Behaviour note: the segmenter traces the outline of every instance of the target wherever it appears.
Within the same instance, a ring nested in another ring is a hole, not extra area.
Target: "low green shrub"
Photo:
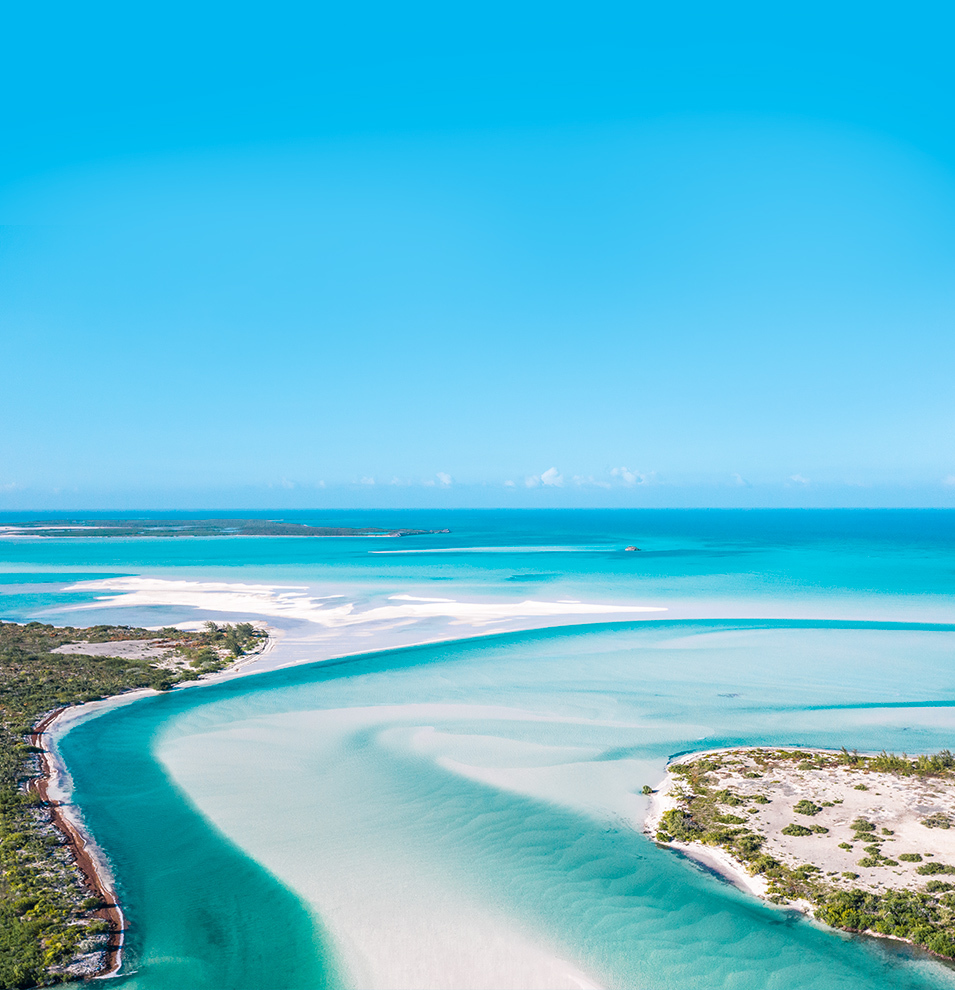
[[[916,869],[916,873],[920,875],[955,874],[955,867],[937,862],[926,863]]]
[[[782,829],[782,834],[789,836],[807,836],[813,834],[813,830],[797,823],[791,823]]]

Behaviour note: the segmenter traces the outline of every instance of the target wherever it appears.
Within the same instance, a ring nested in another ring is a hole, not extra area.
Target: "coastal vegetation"
[[[372,527],[359,528],[315,526],[278,520],[248,519],[93,519],[64,519],[60,520],[34,520],[3,527],[5,534],[13,536],[38,536],[48,538],[97,538],[138,537],[164,538],[177,537],[249,536],[342,537],[377,536],[398,537],[450,532],[449,530],[387,529]]]
[[[35,622],[24,625],[0,622],[0,989],[30,987],[74,978],[77,971],[73,961],[84,955],[94,958],[105,940],[108,925],[102,916],[103,902],[90,891],[69,850],[65,836],[53,826],[54,817],[36,784],[41,770],[40,754],[30,737],[40,719],[51,711],[139,688],[162,690],[222,668],[233,659],[261,645],[266,633],[245,622],[236,626],[210,623],[199,633],[168,628],[157,632],[139,628],[101,625],[88,628],[56,627]],[[53,652],[62,646],[113,643],[119,652],[125,646],[125,655],[116,656]],[[150,645],[162,658],[129,655],[135,640]]]
[[[886,855],[885,843],[897,842],[896,829],[878,825],[867,814],[831,824],[852,832],[852,841],[834,845],[840,857],[864,853],[855,864],[882,877],[876,888],[856,871],[834,869],[818,845],[831,829],[812,820],[829,808],[834,816],[844,815],[839,806],[847,799],[825,800],[803,798],[787,805],[793,814],[809,817],[809,823],[792,821],[780,828],[777,810],[778,834],[796,839],[809,862],[797,862],[775,850],[787,848],[774,840],[772,829],[759,821],[759,807],[772,803],[801,784],[832,788],[842,775],[833,771],[852,771],[847,787],[869,791],[872,784],[884,797],[886,780],[903,778],[936,790],[955,780],[955,759],[949,751],[914,757],[885,753],[867,757],[854,752],[824,753],[793,750],[752,749],[711,754],[669,766],[672,783],[667,796],[676,805],[663,811],[656,828],[656,841],[706,845],[723,849],[751,875],[764,881],[767,898],[778,903],[802,902],[823,923],[850,931],[904,939],[941,956],[955,959],[955,884],[936,879],[925,882],[920,878],[955,874],[955,866],[934,859],[932,852],[913,850]],[[930,828],[950,828],[951,819],[939,812],[920,822]],[[870,784],[860,787],[850,782],[858,771],[869,774]],[[727,777],[749,787],[727,787]],[[824,771],[809,779],[805,771]],[[890,869],[908,865],[908,872]]]

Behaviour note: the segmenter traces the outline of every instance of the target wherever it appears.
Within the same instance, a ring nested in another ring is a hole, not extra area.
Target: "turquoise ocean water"
[[[396,594],[462,600],[636,602],[669,608],[643,619],[511,632],[422,646],[300,666],[139,701],[77,725],[60,742],[86,822],[111,861],[131,925],[124,987],[587,986],[658,988],[955,987],[954,970],[902,945],[826,931],[793,914],[766,907],[640,834],[643,784],[659,781],[668,757],[690,750],[737,744],[790,744],[915,752],[955,747],[955,512],[439,512],[297,515],[303,521],[452,529],[450,534],[392,540],[11,541],[0,542],[0,616],[17,620],[171,622],[217,614],[167,600],[83,611],[103,593],[71,585],[103,577],[298,585],[370,608]],[[272,618],[285,628],[293,659],[307,659],[309,622]]]

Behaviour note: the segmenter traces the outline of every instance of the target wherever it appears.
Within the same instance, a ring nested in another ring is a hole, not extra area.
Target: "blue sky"
[[[951,14],[946,5],[585,4],[235,5],[53,5],[5,13],[0,112],[0,509],[476,505],[955,505],[955,117]]]

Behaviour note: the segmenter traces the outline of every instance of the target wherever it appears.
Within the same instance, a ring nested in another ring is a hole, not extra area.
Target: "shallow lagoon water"
[[[182,912],[164,934],[147,920],[163,901],[159,891],[196,862],[177,863],[182,844],[172,828],[167,843],[130,832],[128,821],[155,816],[156,794],[137,795],[133,780],[112,779],[126,803],[101,820],[105,796],[94,772],[96,748],[107,745],[138,780],[140,764],[157,760],[169,776],[160,802],[199,811],[192,847],[247,853],[294,901],[296,918],[314,917],[327,979],[348,986],[816,987],[822,970],[830,987],[934,987],[955,985],[948,968],[900,948],[844,937],[755,902],[639,834],[643,783],[659,780],[667,756],[688,749],[751,743],[938,749],[951,739],[952,682],[940,676],[955,647],[955,630],[748,628],[737,623],[655,623],[613,628],[557,630],[457,643],[267,674],[227,685],[148,700],[82,724],[62,741],[93,830],[113,856],[133,918],[144,913],[132,936],[130,957],[140,969],[130,985],[149,989],[184,985],[166,961],[180,950],[161,946],[188,928]],[[201,953],[212,980],[188,985],[223,986],[213,942]],[[213,875],[211,899],[188,897],[194,906],[218,915],[222,894]],[[153,893],[139,886],[163,858],[163,880]],[[916,669],[932,686],[913,696]],[[834,665],[843,673],[837,686],[829,684]],[[318,985],[289,978],[282,986]]]
[[[947,987],[955,985],[951,968],[899,945],[835,933],[757,902],[640,834],[643,784],[660,780],[667,757],[689,750],[736,744],[794,744],[919,752],[954,746],[955,627],[951,626],[955,529],[948,514],[771,514],[654,514],[641,538],[656,556],[623,556],[618,545],[648,517],[503,514],[454,537],[486,551],[447,552],[436,535],[428,545],[389,542],[386,548],[439,549],[441,553],[381,554],[383,540],[304,545],[268,540],[174,543],[166,556],[155,544],[22,543],[7,554],[9,616],[51,616],[57,621],[144,621],[131,610],[67,612],[85,596],[60,590],[50,576],[62,571],[267,581],[295,578],[317,588],[337,586],[363,603],[393,594],[528,596],[685,605],[680,617],[534,631],[452,642],[282,670],[136,702],[79,725],[60,741],[87,821],[112,861],[132,926],[123,985],[151,990],[185,987],[595,986],[656,988]],[[148,612],[160,622],[193,618],[201,609],[168,606]],[[304,633],[295,657],[308,656]]]

